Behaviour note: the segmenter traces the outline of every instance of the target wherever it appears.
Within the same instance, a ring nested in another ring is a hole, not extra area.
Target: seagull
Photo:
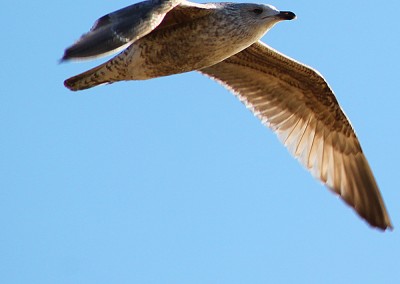
[[[223,85],[233,93],[267,126],[273,130],[292,155],[319,180],[351,207],[371,226],[383,230],[392,229],[391,222],[375,179],[352,126],[340,106],[331,88],[319,72],[277,51],[259,40],[277,23],[286,20],[291,20],[296,17],[293,12],[281,11],[270,5],[242,3],[215,3],[199,4],[181,0],[150,0],[128,6],[99,18],[88,33],[84,34],[76,43],[66,49],[61,61],[91,59],[120,51],[118,55],[106,62],[85,72],[65,80],[64,85],[72,91],[84,90],[95,86],[128,80],[144,80],[192,71],[199,72]]]

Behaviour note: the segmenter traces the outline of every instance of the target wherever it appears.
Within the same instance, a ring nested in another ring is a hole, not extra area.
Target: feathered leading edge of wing
[[[198,71],[221,83],[235,94],[266,125],[275,131],[282,142],[297,159],[317,178],[327,185],[332,191],[336,193],[372,226],[382,229],[392,228],[390,220],[376,182],[356,136],[347,118],[341,109],[332,91],[321,75],[312,69],[281,54],[261,42],[257,42],[241,52],[215,65]]]
[[[176,6],[180,4],[183,0],[150,0],[131,5],[99,18],[88,33],[84,34],[79,40],[70,47],[66,49],[61,61],[73,59],[89,59],[107,55],[107,54],[116,52],[149,33],[159,25],[167,13]]]

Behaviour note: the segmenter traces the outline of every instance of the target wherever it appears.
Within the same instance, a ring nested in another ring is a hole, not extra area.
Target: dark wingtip
[[[388,231],[392,232],[394,230],[394,226],[393,228],[392,224],[370,224],[371,227],[378,229],[378,230],[383,232]]]
[[[60,64],[65,63],[68,59],[66,56],[65,52],[63,56],[61,56],[63,57],[58,60],[58,64]]]
[[[72,59],[74,59],[75,55],[74,57],[74,52],[73,48],[70,47],[65,50],[63,55],[61,59],[60,58],[60,62],[63,62],[68,61]]]

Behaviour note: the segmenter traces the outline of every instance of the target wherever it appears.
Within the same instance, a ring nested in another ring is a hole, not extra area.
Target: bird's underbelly
[[[215,64],[239,52],[253,43],[256,39],[250,39],[240,31],[234,28],[221,32],[217,27],[209,28],[211,27],[194,28],[190,26],[174,28],[154,32],[139,40],[128,49],[127,63],[130,75],[135,80],[141,80],[198,70]]]

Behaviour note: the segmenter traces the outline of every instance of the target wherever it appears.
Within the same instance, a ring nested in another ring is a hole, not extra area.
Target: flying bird
[[[143,80],[191,71],[197,71],[215,80],[233,92],[264,124],[272,129],[294,157],[332,191],[338,195],[372,226],[384,230],[392,226],[377,184],[351,124],[336,100],[333,92],[321,74],[315,70],[282,54],[260,41],[261,37],[278,22],[296,18],[295,14],[287,11],[280,11],[271,5],[240,3],[215,3],[199,4],[181,0],[150,0],[128,6],[99,18],[88,33],[84,34],[80,39],[65,51],[62,61],[94,58],[121,51],[118,55],[97,67],[68,79],[63,84],[72,91],[84,90],[101,84],[127,80]]]

